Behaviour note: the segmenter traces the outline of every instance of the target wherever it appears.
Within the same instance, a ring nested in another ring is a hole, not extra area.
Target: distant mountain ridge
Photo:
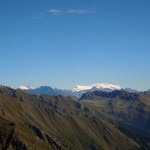
[[[70,90],[63,90],[55,88],[53,88],[49,86],[41,86],[41,87],[33,89],[29,89],[25,90],[27,93],[32,94],[41,95],[45,94],[57,96],[57,95],[68,96],[74,96],[74,93]]]
[[[101,98],[107,98],[112,99],[116,97],[117,97],[123,100],[129,101],[134,100],[138,100],[138,99],[140,95],[136,93],[132,93],[124,90],[114,90],[116,91],[108,92],[96,91],[92,92],[84,93],[79,100],[94,100],[100,97]]]
[[[111,92],[115,90],[122,90],[122,89],[129,92],[133,93],[137,93],[139,92],[130,88],[123,88],[119,85],[110,84],[104,83],[96,83],[98,84],[87,85],[89,86],[78,85],[74,88],[71,90],[64,89],[64,90],[56,88],[53,88],[49,86],[43,86],[36,88],[21,86],[18,88],[24,90],[28,93],[31,94],[41,95],[43,94],[54,95],[71,96],[80,98],[84,93],[96,91]]]

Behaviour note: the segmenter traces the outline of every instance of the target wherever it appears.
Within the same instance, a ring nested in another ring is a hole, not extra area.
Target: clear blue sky
[[[0,3],[0,84],[8,85],[14,87],[30,84],[36,86],[45,85],[49,85],[53,87],[64,88],[72,88],[77,84],[81,84],[85,85],[93,83],[101,83],[103,82],[122,85],[124,87],[129,87],[141,90],[145,90],[150,88],[150,0],[1,0]]]

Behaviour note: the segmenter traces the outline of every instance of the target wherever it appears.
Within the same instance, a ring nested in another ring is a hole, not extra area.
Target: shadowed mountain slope
[[[90,93],[86,93],[80,98],[80,102],[81,100],[83,104],[88,102],[92,108],[106,115],[109,115],[109,117],[114,117],[112,118],[120,119],[120,121],[123,121],[130,125],[140,128],[150,130],[150,97],[147,95],[143,93],[135,94],[137,93],[131,93],[121,90],[123,91],[114,91],[110,93],[103,92],[97,91]]]
[[[20,90],[15,90],[5,87],[1,87],[0,90],[0,149],[7,149],[17,150],[21,149],[23,150],[34,149],[38,150],[55,149],[75,149],[79,150],[85,149],[90,150],[96,149],[113,150],[120,149],[135,150],[140,148],[139,144],[132,140],[124,134],[119,131],[115,126],[103,120],[89,112],[90,113],[86,112],[88,108],[87,108],[79,102],[75,100],[70,97],[56,96],[40,95],[42,96],[31,95],[27,94]]]
[[[150,149],[150,97],[148,93],[143,92],[136,94],[138,93],[131,93],[121,90],[119,91],[114,91],[110,93],[103,92],[97,91],[90,93],[85,93],[80,99],[81,104],[86,106],[87,107],[89,112],[91,112],[97,116],[109,122],[114,124],[122,131],[127,135],[131,137],[136,141],[141,144],[144,149]]]

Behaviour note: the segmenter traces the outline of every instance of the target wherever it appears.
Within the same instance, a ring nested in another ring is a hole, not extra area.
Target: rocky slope
[[[97,116],[91,111],[89,107],[84,104],[69,97],[57,96],[42,95],[40,96],[27,94],[20,90],[16,90],[6,87],[0,87],[0,148],[6,150],[4,149],[17,150],[29,150],[34,149],[38,150],[61,149],[75,149],[79,150],[86,149],[92,150],[96,149],[113,150],[119,149],[134,150],[140,149],[140,145],[122,132],[113,124]]]
[[[87,106],[89,110],[93,114],[95,114],[101,118],[116,125],[119,129],[135,140],[139,142],[143,147],[147,147],[147,149],[150,149],[150,96],[147,92],[135,93],[130,93],[123,90],[118,90],[120,91],[114,91],[110,93],[97,91],[89,93],[85,93],[80,99],[81,104]]]

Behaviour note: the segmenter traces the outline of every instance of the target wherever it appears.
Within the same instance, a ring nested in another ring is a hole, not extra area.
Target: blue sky
[[[150,0],[112,0],[41,0],[1,0],[0,3],[0,68],[0,84],[16,87],[29,84],[36,86],[45,85],[49,85],[53,87],[64,88],[71,88],[78,84],[88,85],[94,83],[103,83],[103,82],[122,85],[124,87],[129,87],[141,90],[145,90],[150,88],[150,5]]]

